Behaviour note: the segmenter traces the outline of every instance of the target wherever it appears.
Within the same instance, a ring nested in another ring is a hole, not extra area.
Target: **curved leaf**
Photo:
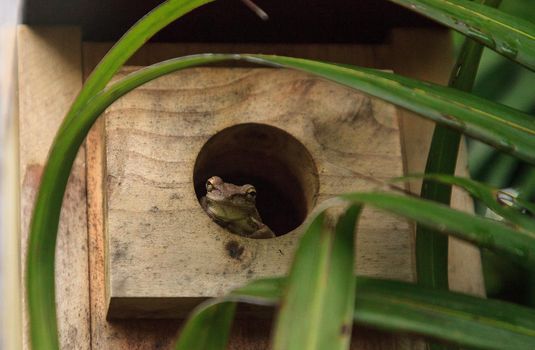
[[[312,222],[301,239],[294,258],[275,324],[274,341],[273,349],[349,349],[355,288],[353,275],[354,263],[354,233],[356,221],[361,210],[360,206],[353,205],[340,218],[334,230],[324,223],[324,212],[317,216]]]
[[[535,264],[535,232],[519,231],[497,221],[465,213],[435,202],[397,194],[380,192],[345,193],[338,197],[354,203],[359,203],[373,206],[373,207],[412,219],[419,223],[430,227],[443,234],[448,234],[473,243],[481,247],[485,247],[496,252],[508,256],[526,267]]]
[[[523,65],[535,72],[535,24],[521,18],[516,17],[490,7],[466,0],[389,0],[429,17],[436,21],[456,30],[510,59]]]
[[[484,349],[509,350],[533,349],[535,345],[535,313],[532,309],[494,300],[483,299],[458,293],[420,287],[407,283],[358,277],[354,317],[356,322],[397,332],[413,332],[453,343],[460,346]]]
[[[113,75],[135,51],[163,27],[193,9],[214,0],[168,0],[153,10],[134,25],[109,52],[89,77],[61,124],[51,149],[50,155],[44,170],[31,221],[27,255],[27,272],[26,276],[31,343],[33,347],[46,350],[59,349],[55,304],[54,267],[55,249],[60,212],[66,184],[75,157],[81,142],[67,142],[67,147],[61,136],[70,132],[66,129],[78,127],[76,117],[91,98],[108,83]],[[82,140],[89,130],[84,130]],[[56,158],[65,156],[64,160]]]
[[[398,281],[393,281],[357,276],[355,280],[356,289],[353,318],[356,323],[384,329],[395,332],[412,333],[456,344],[460,346],[484,349],[505,349],[526,350],[535,348],[535,311],[528,308],[500,301],[479,298],[458,293],[422,287],[414,284]],[[225,297],[208,301],[192,313],[187,323],[197,323],[197,319],[204,308],[209,308],[220,302],[235,301],[265,305],[276,305],[281,298],[286,278],[271,278],[254,281]]]
[[[520,198],[517,198],[499,189],[487,185],[471,179],[444,174],[422,174],[403,177],[395,180],[408,180],[418,178],[423,178],[428,180],[461,187],[471,195],[484,203],[489,208],[493,211],[518,227],[527,231],[535,232],[535,221],[532,217],[522,214],[521,210],[526,210],[531,211],[533,205]]]
[[[236,306],[235,302],[223,302],[211,304],[209,307],[203,307],[196,312],[196,316],[186,323],[175,346],[175,350],[224,350],[228,342],[232,323],[234,317]]]
[[[480,98],[468,93],[426,82],[419,81],[393,74],[372,69],[359,67],[350,67],[303,59],[278,56],[262,55],[239,55],[243,59],[258,63],[301,70],[362,91],[408,109],[437,122],[462,131],[468,135],[497,147],[529,162],[535,165],[535,118],[512,108]]]

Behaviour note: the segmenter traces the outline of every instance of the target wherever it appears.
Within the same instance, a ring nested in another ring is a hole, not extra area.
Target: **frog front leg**
[[[265,224],[258,220],[254,218],[250,219],[259,227],[256,231],[246,237],[257,239],[260,239],[275,238],[276,236],[270,228]]]

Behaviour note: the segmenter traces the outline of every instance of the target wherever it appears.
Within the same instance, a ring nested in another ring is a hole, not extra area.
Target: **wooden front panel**
[[[299,225],[307,213],[301,215],[299,222],[286,228],[287,221],[293,220],[290,210],[299,205],[300,197],[309,197],[308,211],[335,195],[347,192],[371,190],[382,185],[382,181],[404,175],[397,114],[394,106],[341,86],[296,71],[265,68],[194,68],[168,75],[143,86],[120,99],[105,112],[106,163],[104,167],[105,217],[108,248],[107,263],[110,317],[181,317],[193,304],[186,299],[221,296],[255,278],[277,276],[286,274],[303,228]],[[360,220],[357,238],[357,270],[360,274],[412,281],[413,277],[411,227],[405,220],[366,208]],[[210,176],[221,176],[224,180],[241,184],[250,183],[257,187],[257,205],[264,220],[280,237],[264,240],[248,239],[229,232],[211,221],[199,205],[199,198],[205,194],[204,184]],[[133,69],[127,67],[119,73],[120,78]]]

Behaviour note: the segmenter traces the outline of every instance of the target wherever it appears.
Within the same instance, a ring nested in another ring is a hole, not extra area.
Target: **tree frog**
[[[249,184],[239,186],[229,183],[225,183],[219,176],[213,176],[206,181],[206,196],[201,198],[201,205],[211,219],[221,226],[236,234],[246,237],[253,238],[272,238],[276,236],[269,227],[263,223],[256,207],[256,191],[255,187]]]

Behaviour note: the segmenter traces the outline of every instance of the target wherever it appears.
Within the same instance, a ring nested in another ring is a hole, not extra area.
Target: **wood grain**
[[[267,240],[252,240],[233,234],[213,223],[201,208],[193,186],[200,184],[199,196],[204,194],[203,186],[207,178],[216,174],[224,178],[241,177],[257,186],[259,202],[277,189],[287,194],[290,188],[300,187],[310,199],[309,209],[336,194],[374,189],[377,183],[403,174],[403,169],[396,110],[392,105],[335,84],[292,70],[257,68],[195,68],[169,75],[147,84],[119,100],[105,112],[106,159],[105,188],[108,277],[109,281],[110,317],[136,316],[157,318],[181,315],[183,298],[220,296],[252,279],[286,274],[302,231],[300,227],[276,238]],[[360,274],[413,281],[411,234],[408,222],[387,214],[366,209],[360,219],[357,240],[357,269]],[[233,126],[244,123],[259,123],[229,135],[212,149],[210,155],[201,154],[211,137]],[[290,198],[273,199],[261,214],[282,208]],[[293,136],[310,153],[312,165],[306,164],[307,155],[291,148]],[[206,168],[197,170],[201,157],[208,158]],[[152,305],[154,298],[162,298],[167,307],[163,309],[160,303]],[[239,246],[239,256],[228,251],[231,245]],[[122,76],[132,69],[126,67],[117,76]],[[128,308],[122,308],[124,299],[129,299]],[[319,179],[319,190],[312,184]],[[266,183],[263,193],[260,183]]]
[[[104,151],[102,139],[103,131],[103,118],[95,124],[86,141],[87,173],[88,203],[88,220],[90,276],[89,281],[91,294],[91,349],[165,349],[170,348],[180,323],[176,321],[160,321],[156,320],[146,321],[129,321],[110,322],[106,321],[107,306],[105,275],[105,258],[106,246],[103,233],[104,229],[103,216],[104,204],[102,176]]]
[[[91,256],[91,295],[93,308],[92,319],[92,340],[97,348],[127,349],[133,346],[131,338],[141,341],[136,348],[159,348],[164,344],[170,344],[171,335],[178,325],[175,321],[128,321],[116,320],[106,323],[105,316],[106,304],[103,300],[105,281],[103,257],[105,246],[103,234],[104,226],[104,198],[99,195],[104,185],[102,181],[104,150],[103,146],[104,132],[103,127],[101,123],[93,132],[87,143],[89,208]],[[320,55],[324,59],[341,61],[371,66],[373,61],[373,53],[367,46],[342,46],[338,51],[335,45],[328,45],[329,51],[320,45],[281,45],[274,49],[270,49],[271,46],[239,45],[220,45],[216,48],[211,47],[210,51],[260,51],[290,54],[294,46],[300,46],[293,54],[312,57]],[[237,319],[234,327],[229,348],[234,349],[267,349],[269,341],[269,321],[253,319],[243,320]],[[409,338],[405,338],[378,331],[372,331],[355,326],[355,335],[352,341],[352,349],[396,349],[415,348],[418,343]],[[198,51],[207,51],[207,45],[178,45],[154,44],[142,49],[132,60],[131,64],[144,65],[180,54],[192,53]],[[110,45],[89,43],[84,46],[84,59],[86,72],[91,68]],[[96,250],[93,245],[101,247]],[[165,339],[163,343],[157,339]]]
[[[22,264],[24,268],[27,237],[33,204],[40,182],[40,178],[52,140],[61,121],[82,84],[81,67],[81,36],[78,28],[37,28],[21,26],[18,32],[18,56],[20,143],[21,227]],[[85,167],[84,151],[82,150],[75,162],[68,184],[61,216],[56,249],[56,295],[61,347],[65,349],[90,349],[89,312],[88,255],[87,245]],[[28,319],[24,313],[24,349],[29,348],[28,337]]]

